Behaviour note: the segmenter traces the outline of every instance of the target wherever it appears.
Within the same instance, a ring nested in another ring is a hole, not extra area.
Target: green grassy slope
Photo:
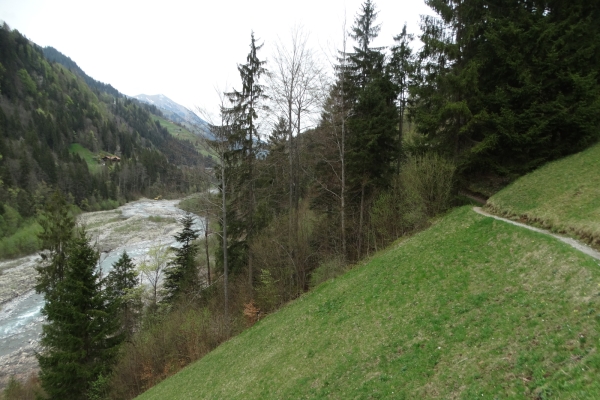
[[[557,231],[578,237],[600,248],[600,143],[582,152],[549,164],[523,177],[489,199],[487,208],[493,212],[510,218],[521,219]]]
[[[186,399],[381,398],[413,399],[418,398],[600,398],[600,353],[600,263],[552,238],[479,215],[465,207],[454,211],[431,228],[378,254],[369,261],[340,278],[327,282],[218,348],[207,356],[142,395],[140,399]]]
[[[78,154],[83,160],[85,160],[88,166],[88,170],[93,173],[99,172],[101,167],[98,161],[98,156],[85,147],[78,143],[72,143],[69,147],[69,151],[74,154]]]

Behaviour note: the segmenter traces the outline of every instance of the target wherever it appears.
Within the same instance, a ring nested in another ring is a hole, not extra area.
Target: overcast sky
[[[208,109],[216,108],[218,97],[214,88],[228,89],[241,87],[236,65],[244,62],[249,50],[251,30],[265,44],[258,57],[269,60],[275,42],[288,39],[293,25],[301,25],[310,36],[311,47],[324,57],[329,57],[342,41],[342,26],[345,14],[349,29],[361,5],[362,0],[303,0],[293,1],[271,0],[238,1],[218,0],[207,1],[173,0],[158,2],[150,0],[104,0],[100,1],[72,0],[0,0],[0,19],[42,47],[52,46],[75,61],[86,73],[95,79],[112,85],[126,95],[149,94],[162,94],[191,109],[198,106]],[[385,46],[393,44],[393,36],[400,33],[403,23],[407,22],[409,32],[418,34],[419,15],[432,13],[422,0],[374,0],[379,13],[377,22],[382,24],[380,35],[374,45]]]

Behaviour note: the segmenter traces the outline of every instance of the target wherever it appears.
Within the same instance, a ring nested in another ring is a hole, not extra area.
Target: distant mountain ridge
[[[156,106],[163,114],[168,119],[172,121],[183,125],[195,133],[211,139],[215,139],[208,132],[208,123],[199,117],[193,112],[187,108],[175,102],[162,94],[152,95],[140,94],[133,97],[141,102]]]

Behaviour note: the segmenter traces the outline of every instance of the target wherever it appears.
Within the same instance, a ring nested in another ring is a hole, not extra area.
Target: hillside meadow
[[[146,392],[139,399],[181,399],[382,398],[412,399],[417,398],[600,398],[600,356],[597,350],[600,339],[600,267],[597,261],[550,237],[476,214],[469,206],[452,211],[429,229],[394,245],[339,278],[324,283],[170,378]]]
[[[529,223],[582,239],[600,249],[600,143],[581,152],[548,164],[521,178],[505,189],[488,199],[487,209],[497,214]]]

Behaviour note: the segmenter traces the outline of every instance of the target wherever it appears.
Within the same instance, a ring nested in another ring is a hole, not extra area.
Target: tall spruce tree
[[[253,269],[251,256],[247,253],[248,245],[256,230],[254,219],[256,205],[255,182],[255,170],[256,146],[259,141],[258,129],[259,113],[266,97],[264,87],[261,83],[261,77],[267,72],[264,66],[266,62],[258,58],[258,52],[263,46],[258,45],[252,31],[251,36],[250,51],[247,56],[245,64],[238,65],[238,69],[242,83],[242,91],[235,90],[226,94],[231,104],[230,108],[226,112],[231,120],[233,134],[229,137],[236,142],[227,156],[229,160],[229,174],[232,178],[230,181],[235,189],[230,191],[231,217],[228,217],[230,241],[232,248],[229,252],[232,269],[240,269],[243,264],[247,264],[249,283],[253,283]]]
[[[100,272],[97,266],[98,253],[90,244],[86,233],[82,230],[68,244],[66,250],[67,255],[63,279],[54,287],[52,295],[47,298],[41,313],[46,317],[47,322],[43,327],[41,339],[42,351],[38,356],[42,386],[51,399],[87,399],[91,384],[101,376],[109,373],[111,364],[116,354],[117,348],[123,337],[117,333],[119,329],[119,321],[114,316],[114,309],[102,289]]]
[[[367,0],[356,17],[350,35],[358,43],[347,56],[347,63],[343,74],[345,94],[352,105],[352,112],[348,122],[349,133],[347,137],[347,160],[346,164],[348,189],[355,212],[358,216],[356,235],[355,257],[361,258],[362,253],[365,219],[367,204],[375,190],[388,186],[392,176],[394,162],[398,155],[398,145],[396,139],[397,114],[396,103],[396,88],[385,65],[385,55],[382,48],[372,47],[371,44],[378,34],[381,27],[376,24],[377,13],[373,2]]]
[[[407,25],[405,23],[400,34],[394,37],[396,43],[391,49],[392,55],[387,67],[392,80],[396,86],[397,91],[398,123],[398,134],[397,138],[398,156],[397,154],[396,172],[399,173],[403,150],[402,147],[405,115],[408,104],[410,79],[414,69],[413,53],[410,44],[415,37],[407,32]]]
[[[136,294],[134,290],[139,284],[138,273],[132,260],[124,250],[120,257],[112,266],[113,267],[106,278],[104,284],[109,300],[117,310],[117,316],[121,323],[121,329],[127,336],[131,336],[135,329],[137,315],[141,309],[141,298]]]
[[[194,221],[193,215],[188,213],[181,220],[183,227],[182,231],[175,236],[176,241],[182,246],[175,250],[175,256],[169,267],[165,273],[165,280],[164,285],[165,295],[164,300],[171,303],[178,299],[181,295],[199,288],[199,275],[198,266],[195,259],[198,252],[198,248],[194,240],[198,238],[198,231],[193,228]]]

